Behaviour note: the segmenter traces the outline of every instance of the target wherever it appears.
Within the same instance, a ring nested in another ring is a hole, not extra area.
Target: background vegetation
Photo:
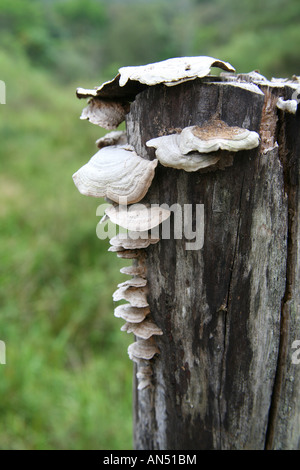
[[[126,347],[133,339],[118,330],[122,323],[113,317],[112,294],[118,282],[125,278],[118,272],[123,263],[107,251],[108,243],[97,239],[95,230],[97,222],[96,211],[99,201],[81,196],[74,186],[71,175],[95,153],[94,141],[106,132],[78,118],[84,104],[75,98],[76,86],[92,87],[114,76],[120,66],[146,63],[182,55],[210,55],[230,62],[242,73],[258,68],[266,77],[300,75],[299,41],[300,4],[298,0],[197,0],[106,0],[0,0],[0,79],[5,81],[7,89],[6,105],[0,105],[1,120],[0,131],[1,164],[0,179],[0,339],[5,341],[7,349],[7,365],[0,365],[0,449],[128,449],[132,448],[131,387],[132,365],[126,354]]]

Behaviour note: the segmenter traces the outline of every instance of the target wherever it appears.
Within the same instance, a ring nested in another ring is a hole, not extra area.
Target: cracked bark
[[[277,138],[279,145],[279,153],[284,171],[284,185],[288,200],[288,237],[286,283],[285,292],[282,302],[278,361],[270,409],[269,420],[266,438],[266,449],[300,449],[300,405],[299,401],[300,379],[300,371],[298,366],[292,362],[291,358],[293,341],[299,336],[300,324],[300,297],[299,293],[300,277],[299,261],[300,257],[300,197],[299,193],[300,155],[300,140],[299,131],[300,125],[299,110],[295,116],[291,116],[280,111],[278,123]],[[286,85],[284,95],[285,99],[291,99],[294,90]]]
[[[142,157],[153,159],[155,151],[144,146],[147,140],[190,125],[200,125],[215,116],[229,124],[260,132],[263,138],[261,148],[235,154],[232,165],[222,170],[190,173],[158,166],[146,202],[162,204],[204,204],[205,218],[204,246],[201,250],[189,251],[185,249],[186,240],[163,240],[147,249],[146,265],[149,288],[148,299],[154,321],[165,333],[156,339],[161,353],[153,360],[154,386],[139,392],[134,385],[134,439],[136,449],[256,449],[271,448],[297,448],[299,435],[299,408],[298,401],[299,379],[288,380],[297,373],[288,358],[291,342],[296,339],[294,328],[299,320],[295,312],[299,305],[299,271],[295,257],[299,260],[299,215],[299,185],[294,173],[300,145],[299,137],[290,139],[283,149],[283,139],[273,135],[284,119],[289,131],[281,129],[281,134],[293,136],[299,131],[298,117],[280,115],[282,120],[277,123],[276,96],[282,91],[261,87],[264,94],[228,82],[200,79],[173,87],[155,86],[144,91],[137,96],[126,119],[129,142]],[[282,303],[288,310],[288,325],[283,324]],[[292,286],[288,300],[286,296],[286,273],[291,271],[287,283]],[[288,225],[293,239],[287,248]]]

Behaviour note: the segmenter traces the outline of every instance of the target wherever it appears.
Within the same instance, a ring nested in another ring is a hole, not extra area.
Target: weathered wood
[[[292,343],[300,339],[300,293],[299,289],[300,283],[300,197],[299,186],[300,164],[300,116],[298,111],[295,116],[279,111],[278,140],[281,160],[284,168],[284,185],[288,198],[288,245],[285,295],[282,301],[282,312],[280,336],[280,346],[277,370],[270,416],[270,422],[267,445],[268,449],[300,449],[300,402],[299,398],[300,382],[300,364],[293,362],[292,356],[295,351]],[[286,86],[284,99],[291,99],[296,89]]]
[[[145,200],[151,203],[168,204],[204,204],[205,232],[203,249],[186,251],[186,240],[163,240],[147,249],[146,265],[149,290],[148,299],[152,317],[164,334],[156,339],[161,354],[152,360],[154,376],[153,387],[134,392],[134,436],[136,449],[251,449],[299,447],[299,366],[291,364],[291,342],[296,339],[299,326],[299,117],[282,115],[278,121],[275,98],[266,109],[266,87],[262,87],[264,94],[252,85],[199,79],[170,88],[160,85],[149,88],[137,96],[126,119],[128,139],[139,155],[149,159],[154,158],[154,150],[146,147],[147,140],[192,125],[200,125],[212,118],[218,118],[233,126],[245,127],[263,134],[262,148],[234,154],[233,164],[217,171],[201,171],[193,173],[158,166],[154,179]],[[267,90],[270,96],[277,96],[279,92],[276,87]],[[266,113],[271,113],[274,119],[270,120]]]

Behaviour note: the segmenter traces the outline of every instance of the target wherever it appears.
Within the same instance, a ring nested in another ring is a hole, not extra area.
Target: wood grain
[[[163,240],[147,249],[146,265],[149,290],[148,298],[152,317],[164,334],[156,339],[161,354],[152,360],[154,375],[154,387],[138,391],[134,383],[134,437],[136,449],[264,449],[266,445],[270,448],[299,448],[299,366],[290,363],[291,343],[299,334],[299,116],[282,116],[277,120],[275,113],[271,131],[275,132],[273,145],[231,155],[232,165],[215,171],[184,172],[159,165],[145,201],[162,204],[204,204],[205,231],[203,249],[186,251],[186,240]],[[200,125],[212,118],[223,119],[228,125],[242,127],[259,132],[262,121],[266,132],[266,120],[263,115],[265,94],[226,82],[198,79],[170,88],[158,85],[145,90],[137,96],[126,119],[128,140],[138,154],[148,159],[154,159],[154,150],[146,147],[146,140],[192,125]],[[283,313],[288,310],[287,321],[283,320]]]

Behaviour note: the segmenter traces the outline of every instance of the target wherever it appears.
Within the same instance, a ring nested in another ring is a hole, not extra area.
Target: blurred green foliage
[[[213,0],[121,0],[0,0],[0,79],[5,81],[7,89],[6,105],[0,105],[1,120],[0,131],[1,164],[0,179],[0,339],[6,342],[8,364],[0,367],[0,449],[128,449],[132,447],[131,386],[132,366],[125,351],[133,338],[119,331],[121,324],[113,315],[112,294],[118,282],[124,279],[118,269],[125,264],[111,253],[107,253],[108,242],[96,238],[96,208],[101,201],[79,195],[70,176],[96,152],[94,143],[105,131],[78,119],[84,103],[75,98],[76,86],[92,87],[114,76],[120,66],[141,64],[182,55],[210,55],[231,62],[240,73],[256,69],[267,76],[287,76],[300,73],[298,46],[300,38],[300,2],[296,0]]]
[[[213,0],[84,0],[1,0],[0,11],[0,41],[11,54],[25,54],[33,66],[45,68],[64,82],[80,78],[92,80],[99,78],[110,78],[120,66],[135,65],[182,55],[209,55],[228,60],[242,73],[257,69],[267,76],[282,74],[289,75],[299,72],[300,62],[298,47],[300,39],[300,4],[298,0]]]
[[[113,315],[112,293],[117,282],[126,279],[118,272],[123,263],[107,251],[108,242],[96,238],[96,208],[101,201],[82,197],[75,188],[71,176],[95,151],[94,141],[105,132],[78,119],[83,104],[75,99],[74,87],[60,89],[44,71],[35,69],[25,61],[0,53],[1,70],[7,85],[7,105],[1,107],[0,237],[0,335],[6,343],[8,365],[0,366],[0,420],[0,448],[27,449],[59,448],[76,449],[127,448],[131,446],[131,385],[132,365],[125,353],[131,338],[119,332],[121,324]]]

